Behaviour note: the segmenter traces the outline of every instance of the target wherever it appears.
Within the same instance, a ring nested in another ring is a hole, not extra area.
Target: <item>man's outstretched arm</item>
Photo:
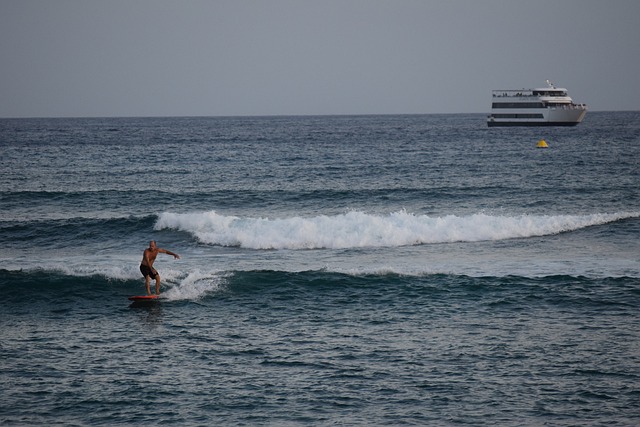
[[[179,259],[180,257],[179,255],[173,252],[163,249],[159,249],[158,252],[170,255],[174,257],[175,259]]]

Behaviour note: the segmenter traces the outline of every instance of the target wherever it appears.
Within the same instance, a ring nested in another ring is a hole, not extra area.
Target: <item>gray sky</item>
[[[489,112],[491,89],[515,89],[543,86],[546,78],[568,89],[574,101],[587,103],[591,110],[640,110],[640,0],[263,0],[39,0],[0,0],[0,117],[234,115],[438,113]]]

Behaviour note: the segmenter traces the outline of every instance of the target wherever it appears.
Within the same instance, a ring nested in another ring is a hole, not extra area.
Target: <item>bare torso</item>
[[[143,258],[141,264],[149,267],[153,267],[153,264],[159,252],[158,248],[152,249],[148,248],[144,250],[143,254]]]

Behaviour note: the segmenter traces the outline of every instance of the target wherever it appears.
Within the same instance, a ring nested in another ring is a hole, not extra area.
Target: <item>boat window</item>
[[[542,119],[544,118],[543,114],[491,114],[490,118],[503,119]]]
[[[533,91],[533,95],[536,96],[546,96],[563,97],[568,96],[566,91]]]
[[[521,103],[511,102],[494,102],[491,107],[495,109],[498,108],[511,108],[509,109],[518,108],[544,108],[544,104],[540,102],[525,102]]]

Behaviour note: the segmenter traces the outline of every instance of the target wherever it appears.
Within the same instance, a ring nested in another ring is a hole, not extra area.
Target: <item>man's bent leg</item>
[[[148,276],[145,276],[145,283],[146,287],[147,295],[151,295],[150,284],[150,276],[146,275]]]
[[[156,274],[156,295],[159,295],[160,293],[160,276],[157,272]]]

